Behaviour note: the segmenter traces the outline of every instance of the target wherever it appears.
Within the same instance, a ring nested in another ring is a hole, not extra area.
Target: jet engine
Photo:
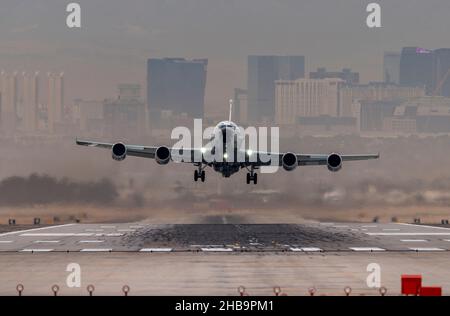
[[[155,159],[158,164],[163,165],[168,164],[171,158],[171,154],[170,149],[164,146],[158,147],[155,153]]]
[[[333,153],[329,155],[327,159],[327,166],[329,171],[335,172],[339,171],[342,167],[342,158],[339,154]]]
[[[125,145],[122,143],[117,143],[112,146],[112,158],[117,161],[123,161],[126,157],[127,153],[127,149]]]
[[[297,157],[295,154],[291,153],[287,153],[282,156],[282,165],[285,170],[290,171],[294,170],[298,165],[298,162]]]

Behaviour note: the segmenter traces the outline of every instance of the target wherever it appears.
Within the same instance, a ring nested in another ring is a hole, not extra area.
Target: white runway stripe
[[[13,243],[13,241],[11,240],[0,240],[0,244]]]
[[[141,252],[171,252],[172,250],[172,248],[144,248],[139,251]]]
[[[420,252],[421,251],[445,251],[445,249],[438,248],[434,248],[430,247],[431,248],[408,248],[411,250]]]
[[[25,233],[20,235],[20,236],[25,237],[83,237],[92,236],[95,234],[89,233]]]
[[[429,240],[419,239],[402,239],[401,242],[426,242]]]
[[[52,249],[30,249],[29,248],[21,250],[21,252],[50,252],[54,250]]]
[[[34,241],[34,243],[58,243],[61,241],[57,240],[38,240]]]
[[[110,252],[113,250],[110,248],[84,248],[86,249],[82,249],[79,251],[84,252]]]
[[[65,225],[60,225],[45,227],[31,229],[25,230],[16,231],[4,233],[0,234],[0,237],[5,236],[11,235],[24,233],[27,232],[43,230],[57,228],[65,227],[70,226],[77,225],[75,224],[63,224]]]
[[[115,229],[116,227],[117,226],[107,225],[103,225],[105,226],[100,226],[101,228],[106,229]]]
[[[290,250],[294,252],[322,252],[323,250],[321,248],[313,247],[290,247]]]
[[[351,247],[350,249],[354,251],[362,251],[366,252],[381,251],[385,251],[385,249],[377,247]]]
[[[381,230],[385,231],[400,231],[400,229],[387,228],[385,228]]]
[[[201,248],[202,251],[207,252],[231,252],[234,250],[230,248]]]
[[[101,243],[105,241],[103,240],[83,240],[79,241],[79,243]]]
[[[397,233],[393,232],[391,233],[386,232],[382,233],[364,233],[371,236],[450,236],[450,233],[446,233],[428,232],[417,232],[419,233],[407,232]]]

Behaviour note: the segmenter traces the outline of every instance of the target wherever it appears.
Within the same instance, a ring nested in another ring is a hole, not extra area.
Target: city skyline
[[[383,27],[375,30],[368,29],[365,23],[365,4],[355,0],[347,0],[344,5],[324,0],[314,1],[223,1],[187,0],[182,7],[175,1],[132,1],[133,6],[125,7],[118,1],[81,1],[83,27],[79,30],[72,30],[65,27],[65,3],[53,0],[22,1],[5,1],[0,4],[0,34],[2,38],[0,45],[0,65],[7,71],[26,69],[33,70],[46,69],[63,70],[73,90],[67,92],[67,102],[79,97],[97,99],[114,95],[116,85],[121,82],[137,82],[144,86],[146,73],[142,68],[148,58],[182,56],[187,58],[202,57],[209,58],[209,75],[206,91],[206,112],[226,113],[226,103],[236,86],[245,86],[246,60],[248,54],[306,55],[307,72],[322,66],[332,69],[351,68],[361,73],[361,82],[381,81],[383,76],[382,65],[384,51],[398,50],[404,46],[416,46],[435,49],[448,40],[445,30],[450,28],[446,13],[450,8],[448,1],[435,0],[424,3],[420,1],[409,1],[404,6],[383,1]]]

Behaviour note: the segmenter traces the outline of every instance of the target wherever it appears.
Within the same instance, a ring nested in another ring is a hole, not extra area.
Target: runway
[[[121,289],[124,284],[131,286],[131,295],[237,295],[237,288],[243,284],[250,295],[272,295],[272,287],[279,286],[289,295],[308,295],[308,288],[315,287],[318,295],[343,295],[344,286],[353,287],[352,295],[378,295],[378,289],[368,287],[366,282],[369,274],[368,265],[376,262],[381,268],[381,285],[388,287],[388,295],[400,295],[400,275],[405,274],[423,274],[424,284],[442,286],[444,295],[450,295],[450,228],[394,223],[311,223],[300,224],[199,224],[157,225],[146,223],[95,224],[71,224],[0,233],[0,295],[16,295],[16,285],[21,282],[25,287],[24,295],[51,295],[50,287],[54,284],[60,285],[60,295],[87,295],[86,287],[89,283],[95,285],[95,295],[121,295]],[[65,284],[70,276],[67,266],[74,263],[81,265],[81,287],[70,288]]]
[[[443,252],[450,251],[450,228],[396,223],[319,223],[297,224],[200,224],[156,225],[140,223],[125,223],[123,224],[70,224],[9,232],[0,234],[0,252],[171,252],[379,252],[383,251],[410,252]]]

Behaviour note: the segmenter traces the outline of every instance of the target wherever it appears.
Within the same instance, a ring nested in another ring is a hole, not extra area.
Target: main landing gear
[[[258,180],[258,176],[257,173],[254,172],[254,167],[251,167],[251,170],[248,171],[251,171],[247,173],[247,177],[246,180],[247,184],[250,184],[253,180],[253,182],[256,186]]]
[[[198,170],[195,170],[194,175],[194,181],[197,182],[199,178],[203,182],[205,182],[205,171],[203,169],[201,163],[198,167]]]

